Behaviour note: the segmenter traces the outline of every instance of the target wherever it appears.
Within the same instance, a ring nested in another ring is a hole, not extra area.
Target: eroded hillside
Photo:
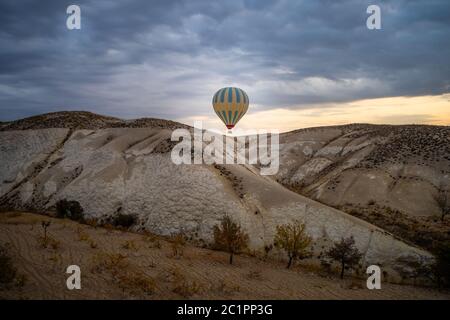
[[[338,208],[376,224],[402,237],[425,247],[431,247],[434,240],[444,240],[449,238],[450,226],[447,219],[440,220],[450,205],[450,127],[413,125],[405,126],[370,125],[355,125],[304,129],[283,134],[281,140],[281,169],[277,177],[278,181],[292,190],[333,207]]]
[[[389,138],[389,133],[380,136],[369,130],[370,126],[353,126],[305,130],[286,134],[281,137],[281,167],[277,180],[297,192],[290,191],[273,179],[261,176],[254,167],[243,165],[213,166],[209,165],[174,165],[170,158],[172,122],[143,120],[126,121],[94,115],[91,123],[88,113],[75,114],[72,120],[69,113],[40,116],[6,124],[0,134],[0,151],[3,160],[0,165],[0,205],[5,208],[51,212],[59,199],[79,200],[88,218],[103,221],[119,213],[136,216],[138,223],[132,228],[136,231],[149,231],[163,236],[181,232],[188,234],[192,242],[205,247],[211,243],[213,227],[226,213],[238,221],[250,236],[250,248],[259,252],[272,244],[276,226],[297,219],[305,220],[309,234],[313,237],[315,257],[319,257],[333,242],[343,237],[353,236],[359,249],[364,253],[363,264],[381,264],[392,274],[410,268],[410,264],[428,264],[433,260],[430,254],[367,222],[303,196],[299,192],[335,206],[340,206],[340,187],[328,189],[331,179],[348,173],[348,169],[355,170],[356,180],[366,177],[358,167],[368,161],[379,144]],[[365,192],[356,187],[364,204],[371,190],[388,200],[392,192],[386,192],[376,184],[367,184]],[[439,167],[446,171],[446,160],[433,162],[432,169]],[[358,199],[358,194],[352,196],[351,188],[347,185],[344,195]],[[375,167],[364,169],[376,173],[385,171]],[[272,256],[280,259],[285,256],[274,250]],[[375,176],[376,181],[386,178]]]

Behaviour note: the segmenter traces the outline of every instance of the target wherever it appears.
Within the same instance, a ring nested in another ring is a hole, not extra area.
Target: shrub
[[[262,274],[260,270],[251,270],[246,276],[248,279],[253,280],[262,280]]]
[[[335,242],[333,247],[324,254],[328,257],[340,263],[341,265],[341,271],[340,276],[342,280],[344,276],[344,270],[352,268],[359,263],[360,259],[361,259],[362,255],[356,247],[355,242],[353,236],[347,238],[341,238],[340,242]]]
[[[156,283],[154,279],[146,275],[141,272],[120,272],[116,277],[118,285],[122,290],[126,290],[133,294],[138,294],[142,293],[148,295],[150,295],[154,293],[156,289]]]
[[[136,217],[133,215],[128,215],[120,213],[119,213],[113,217],[112,224],[116,227],[123,227],[128,229],[129,228],[133,225],[136,224]]]
[[[50,247],[51,249],[56,250],[60,247],[60,241],[57,240],[49,235],[45,236],[47,237],[41,236],[39,236],[38,239],[37,239],[40,246],[41,247],[45,249]]]
[[[214,239],[215,247],[219,249],[227,251],[230,255],[229,259],[229,263],[232,264],[233,260],[233,255],[238,253],[242,250],[246,248],[248,244],[248,236],[245,232],[241,230],[241,226],[232,221],[232,219],[228,216],[224,216],[221,220],[220,225],[214,226]]]
[[[98,248],[98,244],[94,241],[90,239],[88,242],[89,242],[90,248],[94,249]]]
[[[305,231],[305,224],[297,220],[292,223],[293,224],[280,225],[276,227],[276,234],[274,240],[274,244],[276,248],[283,249],[287,254],[289,259],[288,261],[287,268],[291,268],[290,267],[292,263],[295,259],[303,259],[311,256],[311,253],[308,249],[311,243],[312,238],[308,236]]]
[[[198,293],[202,290],[202,286],[195,281],[191,281],[183,280],[181,282],[177,283],[174,287],[172,291],[176,293],[185,298],[187,298],[193,295]]]
[[[41,224],[42,227],[44,232],[44,237],[43,235],[44,242],[47,242],[47,230],[50,225],[51,225],[51,221],[42,221]]]
[[[264,255],[263,259],[265,260],[267,259],[269,254],[273,248],[273,245],[271,244],[269,245],[265,245],[264,248]]]
[[[138,248],[135,242],[136,241],[131,240],[127,240],[122,244],[122,248],[124,249],[131,250],[137,250]]]
[[[126,270],[129,266],[129,262],[128,261],[127,256],[123,255],[119,253],[112,253],[100,252],[95,255],[92,260],[93,268],[92,266],[91,272],[96,273],[101,273],[105,271],[109,271],[113,274],[116,274],[122,270]]]
[[[9,255],[8,249],[4,246],[0,245],[0,286],[4,286],[8,285],[15,279],[17,272],[16,268],[13,265],[11,257]]]
[[[220,279],[216,289],[223,295],[224,294],[225,294],[229,295],[234,293],[235,292],[239,292],[241,288],[239,287],[241,286],[237,285],[236,284],[225,279]]]
[[[441,222],[445,221],[444,220],[446,215],[450,215],[450,200],[448,196],[448,192],[442,191],[440,191],[436,199],[437,203],[441,210]]]
[[[84,219],[83,217],[84,211],[79,202],[77,201],[69,201],[65,199],[61,199],[63,200],[59,200],[56,204],[56,209],[57,217],[62,218],[68,218],[72,220],[79,221],[83,221]]]
[[[185,275],[177,268],[175,267],[170,271],[170,275],[172,279],[173,287],[172,291],[177,294],[185,298],[187,298],[195,294],[200,292],[202,289],[201,285],[200,285],[195,281],[191,281],[187,280]]]
[[[172,235],[170,241],[171,239],[171,245],[172,253],[173,257],[178,258],[182,257],[184,252],[183,248],[186,242],[186,239],[183,233],[177,233],[179,234]]]
[[[78,240],[81,241],[89,241],[90,239],[89,234],[88,234],[82,230],[81,226],[78,226],[76,230],[76,232],[78,236]]]

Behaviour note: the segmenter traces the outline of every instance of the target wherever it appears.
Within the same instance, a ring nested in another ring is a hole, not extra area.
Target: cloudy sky
[[[246,91],[250,99],[249,112],[240,123],[241,127],[276,128],[286,130],[317,125],[330,125],[354,122],[450,124],[450,2],[446,0],[372,0],[322,1],[288,0],[270,1],[258,0],[102,1],[58,1],[0,0],[0,122],[46,112],[65,110],[85,110],[124,118],[155,117],[176,120],[191,124],[193,120],[203,119],[208,126],[221,126],[211,107],[211,97],[220,87],[237,86]],[[81,7],[81,30],[68,30],[66,26],[66,9],[72,3]],[[367,6],[374,3],[381,7],[381,30],[367,30]]]

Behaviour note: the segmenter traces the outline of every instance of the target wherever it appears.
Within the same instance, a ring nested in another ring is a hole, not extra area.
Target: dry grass
[[[123,290],[133,295],[139,295],[143,294],[146,295],[150,295],[155,292],[157,287],[154,279],[146,275],[141,272],[123,272],[118,274],[116,278],[118,281],[118,286]]]
[[[94,256],[93,263],[93,268],[90,270],[94,273],[107,273],[113,278],[109,279],[123,291],[131,295],[149,295],[154,293],[157,287],[154,279],[146,275],[129,261],[128,257],[124,255],[115,253],[100,252]]]
[[[125,232],[117,232],[111,233],[72,221],[48,218],[52,223],[50,230],[51,237],[57,239],[61,245],[59,250],[36,250],[36,236],[42,234],[41,226],[32,228],[27,224],[7,224],[8,219],[20,219],[24,221],[43,221],[42,217],[34,214],[24,213],[18,217],[6,218],[0,221],[0,242],[13,242],[11,256],[19,274],[26,276],[16,281],[20,288],[13,284],[9,291],[0,291],[0,298],[15,299],[19,298],[38,299],[137,299],[171,299],[190,298],[213,299],[374,299],[415,299],[438,298],[450,299],[450,295],[430,289],[400,285],[393,285],[383,281],[382,290],[366,290],[363,281],[350,279],[341,282],[334,274],[323,278],[313,269],[300,265],[290,270],[286,270],[283,263],[270,260],[264,262],[257,258],[242,255],[236,265],[229,265],[226,258],[228,253],[193,247],[187,242],[182,248],[190,253],[188,258],[185,254],[176,259],[172,258],[172,243],[161,237]],[[78,264],[82,270],[83,290],[75,290],[68,292],[64,285],[66,277],[65,268],[71,264]],[[139,246],[139,251],[123,249],[122,246],[126,240]],[[89,234],[89,241],[84,242],[76,241],[79,233]],[[99,245],[96,249],[90,247],[92,242]],[[160,246],[158,250],[151,248]]]
[[[76,234],[77,234],[78,241],[89,241],[90,239],[89,234],[88,234],[83,230],[81,226],[78,226],[76,230]]]
[[[262,274],[263,273],[259,270],[252,270],[246,274],[246,278],[252,280],[261,280],[263,279]]]
[[[230,295],[232,294],[240,291],[240,286],[231,281],[230,281],[226,279],[220,279],[218,285],[217,283],[216,289],[220,294],[225,295]]]
[[[94,255],[92,261],[93,266],[91,271],[95,273],[100,273],[104,271],[108,271],[114,274],[118,273],[122,269],[128,268],[129,264],[126,256],[119,253],[113,253],[101,252]]]
[[[134,240],[127,240],[123,242],[121,247],[124,249],[128,250],[132,250],[134,251],[138,250],[138,246]]]
[[[90,248],[94,249],[98,248],[98,244],[93,240],[92,239],[88,241]]]
[[[186,243],[186,239],[184,235],[185,234],[179,233],[178,234],[172,235],[169,240],[171,244],[172,256],[174,258],[181,258],[184,254],[184,247]]]
[[[173,286],[172,289],[173,292],[185,298],[189,298],[196,294],[200,294],[203,288],[197,281],[193,280],[188,280],[184,274],[177,268],[173,268],[170,273],[171,277],[171,281]]]
[[[52,236],[48,234],[46,235],[48,236],[38,236],[37,240],[40,247],[46,249],[46,248],[50,248],[54,250],[56,250],[60,248],[61,242]]]

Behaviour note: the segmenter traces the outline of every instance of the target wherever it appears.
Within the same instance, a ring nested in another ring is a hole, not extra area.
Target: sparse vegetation
[[[88,242],[90,246],[90,248],[94,249],[98,248],[98,245],[95,241],[94,242],[91,238]]]
[[[361,259],[362,255],[359,251],[355,245],[355,242],[353,236],[346,238],[341,238],[340,242],[335,242],[333,247],[328,250],[325,254],[327,257],[340,263],[341,268],[340,277],[343,280],[345,269],[350,269],[357,265]]]
[[[170,272],[170,277],[173,284],[173,288],[172,291],[177,294],[185,298],[187,298],[193,295],[198,293],[202,290],[202,286],[195,281],[189,281],[186,277],[179,269],[175,267]]]
[[[214,226],[214,243],[216,248],[227,251],[230,255],[229,259],[229,263],[232,264],[233,262],[233,255],[238,253],[247,247],[249,238],[247,234],[241,229],[241,226],[236,223],[228,216],[224,216],[221,221],[220,225]]]
[[[130,294],[137,295],[143,294],[147,295],[155,293],[156,285],[154,279],[146,275],[130,263],[125,255],[114,253],[100,252],[93,257],[93,267],[91,271],[94,273],[101,273],[108,272],[112,277],[119,288],[130,293]]]
[[[83,221],[84,219],[84,211],[79,202],[77,201],[69,201],[65,199],[61,199],[63,200],[59,200],[56,204],[56,211],[57,217],[62,218],[66,218],[77,221]]]
[[[235,292],[239,292],[241,290],[240,286],[233,283],[225,279],[220,279],[216,289],[222,294],[231,294]]]
[[[51,225],[51,221],[42,221],[41,224],[42,229],[43,227],[44,234],[43,238],[44,242],[47,242],[47,230],[50,225]]]
[[[59,248],[60,246],[60,241],[56,240],[56,239],[49,235],[47,230],[50,226],[51,225],[51,221],[41,221],[41,226],[43,230],[43,235],[38,237],[38,241],[40,246],[43,248],[47,248],[49,247],[55,250]]]
[[[247,279],[254,280],[262,280],[262,274],[260,270],[251,270],[246,276]]]
[[[290,224],[280,225],[276,227],[276,234],[274,240],[274,246],[285,251],[288,256],[288,261],[287,268],[290,268],[293,261],[297,259],[301,260],[311,256],[311,253],[308,249],[311,243],[312,239],[306,233],[305,228],[305,224],[297,220]]]
[[[405,240],[415,244],[432,252],[437,243],[444,243],[450,240],[450,226],[446,220],[440,221],[442,216],[420,217],[412,217],[403,212],[389,207],[376,204],[366,207],[358,205],[353,205],[347,204],[338,208],[339,209],[382,228],[400,237]]]
[[[78,238],[79,241],[89,241],[90,239],[89,234],[88,234],[84,231],[83,230],[81,226],[78,226],[76,230],[76,231]]]
[[[142,293],[146,295],[150,295],[154,293],[156,289],[156,284],[154,279],[146,275],[141,272],[124,272],[117,275],[116,279],[118,280],[118,285],[122,290],[130,292],[131,294],[138,295]]]
[[[112,224],[116,227],[122,227],[127,229],[136,224],[136,218],[134,215],[130,215],[119,213],[115,215],[112,220]]]
[[[144,240],[149,243],[149,246],[147,247],[152,248],[161,249],[161,243],[158,238],[158,237],[148,232],[145,232],[145,236]]]
[[[136,241],[131,240],[127,240],[122,244],[122,248],[124,249],[131,250],[137,250],[138,248],[138,247],[135,242]]]
[[[442,191],[440,191],[436,199],[439,206],[441,210],[441,218],[440,216],[441,222],[444,222],[445,217],[450,214],[450,198],[449,200],[448,192]]]
[[[265,245],[264,248],[264,255],[263,259],[265,260],[269,257],[268,256],[272,250],[273,249],[273,245],[271,244],[269,245]]]
[[[39,246],[42,248],[47,249],[45,248],[50,248],[54,250],[57,250],[60,246],[60,241],[57,240],[49,235],[47,237],[39,236],[38,238]]]
[[[258,257],[254,258],[247,255],[241,258],[240,268],[222,264],[224,260],[224,253],[202,248],[189,247],[189,258],[183,256],[178,260],[170,259],[171,243],[165,237],[146,234],[142,235],[126,232],[109,233],[99,228],[95,230],[84,225],[79,226],[89,233],[89,238],[98,242],[100,248],[95,250],[89,248],[89,241],[82,243],[77,241],[76,224],[71,221],[52,220],[47,236],[58,236],[65,250],[36,250],[33,244],[36,235],[44,237],[41,222],[44,217],[24,212],[20,220],[33,221],[34,229],[29,225],[17,225],[7,224],[7,219],[0,221],[2,229],[1,238],[3,242],[15,236],[11,254],[12,261],[18,272],[6,290],[1,291],[0,296],[7,298],[43,299],[51,295],[56,298],[70,297],[77,298],[78,292],[66,292],[60,285],[61,277],[40,277],[40,272],[47,274],[57,273],[64,277],[64,269],[73,262],[74,253],[77,259],[82,256],[85,275],[89,277],[89,283],[94,283],[96,287],[86,288],[83,294],[86,298],[95,299],[111,298],[116,299],[185,299],[215,299],[306,298],[317,297],[317,291],[305,290],[303,288],[319,288],[323,298],[349,298],[364,299],[374,295],[366,290],[348,290],[365,287],[364,274],[360,279],[353,276],[354,281],[348,280],[337,286],[329,277],[321,278],[317,275],[322,270],[315,264],[302,264],[299,268],[299,272],[283,271],[275,261],[263,262]],[[431,288],[392,285],[386,281],[383,272],[383,282],[384,290],[377,292],[378,297],[387,299],[404,298],[449,298],[447,291],[440,292]],[[134,241],[142,247],[139,253],[124,250],[120,247],[127,240]],[[163,251],[149,250],[147,246],[160,241],[163,245]],[[326,250],[326,243],[314,244],[314,249]],[[28,278],[20,275],[19,270],[24,270]],[[170,269],[179,269],[175,274],[170,275]],[[257,251],[263,255],[264,245]],[[36,289],[43,285],[43,290]],[[66,228],[59,227],[65,223]],[[109,247],[111,251],[103,250]],[[25,285],[24,289],[17,288]]]
[[[92,272],[96,273],[100,273],[104,271],[109,271],[114,275],[122,269],[126,269],[129,265],[128,261],[126,256],[119,253],[110,253],[100,252],[93,257],[93,265]]]
[[[183,233],[178,233],[173,235],[172,235],[170,240],[171,242],[172,256],[176,258],[179,258],[183,256],[184,252],[184,248],[186,241],[186,239]]]
[[[423,279],[427,278],[433,280],[433,276],[432,267],[428,262],[421,259],[417,259],[417,257],[401,256],[396,260],[396,264],[394,268],[400,275],[404,279],[413,279],[413,283],[416,284],[417,279]]]
[[[191,296],[200,292],[202,287],[195,281],[190,281],[184,280],[175,285],[172,291],[180,295],[185,298],[187,298]]]

